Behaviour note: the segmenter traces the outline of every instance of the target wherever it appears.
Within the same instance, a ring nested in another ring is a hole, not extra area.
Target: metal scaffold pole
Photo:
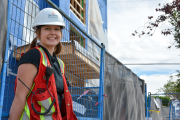
[[[151,110],[151,94],[152,93],[148,92],[148,114],[147,113],[148,117],[147,115],[148,119],[150,116],[150,111],[149,110]]]
[[[147,104],[147,84],[145,84],[145,111],[146,119],[148,117],[148,113]]]
[[[103,120],[103,105],[104,101],[103,97],[104,91],[104,74],[105,60],[105,47],[102,43],[101,46],[102,46],[101,51],[100,68],[100,82],[99,86],[100,84],[99,94],[99,98],[98,103],[99,101],[98,111],[99,109],[98,114],[98,118],[100,118],[100,120]]]

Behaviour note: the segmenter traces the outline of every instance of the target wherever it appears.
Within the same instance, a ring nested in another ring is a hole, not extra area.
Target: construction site
[[[0,65],[1,74],[0,83],[0,120],[8,120],[10,110],[14,97],[14,87],[17,74],[18,66],[21,55],[29,50],[31,41],[36,36],[32,27],[35,17],[39,11],[45,8],[53,8],[57,10],[62,14],[66,27],[62,31],[63,35],[61,42],[63,47],[61,52],[56,56],[65,62],[65,73],[68,83],[68,88],[71,94],[73,102],[73,110],[78,119],[79,120],[178,120],[178,116],[176,115],[177,107],[180,103],[176,101],[168,101],[168,104],[165,108],[161,99],[157,98],[155,99],[151,93],[147,93],[147,87],[146,80],[141,79],[132,71],[128,68],[116,58],[108,52],[108,43],[107,34],[108,30],[107,19],[107,0],[0,0],[0,57],[1,62]]]

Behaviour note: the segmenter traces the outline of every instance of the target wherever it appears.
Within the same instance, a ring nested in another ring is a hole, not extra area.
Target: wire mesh
[[[62,52],[56,56],[64,61],[65,65],[65,74],[68,79],[69,83],[68,87],[71,93],[73,101],[73,109],[77,117],[99,118],[98,114],[99,110],[98,106],[102,104],[98,104],[99,96],[99,90],[103,87],[99,85],[100,80],[99,76],[100,70],[100,62],[101,58],[100,54],[101,50],[93,41],[71,22],[66,18],[68,17],[63,16],[65,22],[66,28],[62,30],[63,36],[61,42],[63,46]],[[7,120],[8,115],[14,96],[14,83],[16,75],[17,75],[18,63],[22,53],[25,53],[30,47],[31,42],[35,36],[34,30],[32,28],[32,24],[34,20],[36,15],[40,10],[44,8],[51,7],[45,0],[8,0],[9,5],[10,21],[8,24],[10,26],[9,33],[9,39],[6,40],[9,45],[8,51],[7,72],[6,77],[4,82],[6,83],[4,87],[5,91],[3,98],[3,108],[1,118],[3,120]],[[57,5],[59,5],[58,1],[52,0]],[[88,43],[92,44],[90,47]]]

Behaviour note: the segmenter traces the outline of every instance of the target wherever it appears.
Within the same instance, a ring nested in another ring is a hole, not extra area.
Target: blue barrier
[[[68,75],[71,86],[68,88],[71,93],[73,101],[73,109],[75,113],[79,120],[98,120],[103,119],[103,112],[104,76],[104,67],[105,63],[104,56],[105,51],[104,46],[101,46],[84,31],[79,28],[69,17],[63,14],[63,18],[65,19],[66,27],[63,31],[62,45],[64,45],[66,56],[63,54],[60,55],[61,59],[65,62],[66,67],[66,75]],[[6,45],[6,50],[2,73],[1,74],[2,82],[1,80],[0,109],[0,115],[2,120],[7,120],[9,115],[9,111],[14,97],[14,83],[17,73],[18,66],[20,55],[25,52],[29,46],[29,44],[34,36],[34,31],[31,26],[34,18],[38,11],[44,8],[49,7],[57,7],[59,3],[57,0],[8,0],[8,27]],[[88,40],[92,41],[101,53],[100,59],[94,58],[91,55],[87,42]],[[77,36],[81,36],[85,42],[85,46],[76,46],[78,39],[76,39]],[[87,82],[92,79],[97,79],[99,82],[99,86],[93,84],[89,86]],[[67,44],[72,46],[74,51],[78,52],[78,55],[76,55],[70,51],[68,47],[66,46]],[[86,90],[90,90],[91,91],[79,98]],[[72,42],[71,37],[75,37]],[[89,62],[90,64],[88,68],[86,68]],[[99,69],[99,73],[96,73],[97,69]],[[83,66],[87,60],[86,66]],[[58,7],[57,10],[62,12]],[[83,59],[79,58],[83,55]],[[55,4],[49,4],[53,2]],[[95,66],[97,68],[92,68]]]

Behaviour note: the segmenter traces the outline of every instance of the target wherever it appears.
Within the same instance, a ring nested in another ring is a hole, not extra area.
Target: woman
[[[15,97],[12,104],[9,116],[9,120],[78,120],[73,112],[72,103],[72,99],[67,87],[66,80],[64,74],[64,66],[61,60],[56,58],[56,55],[60,53],[62,46],[60,40],[62,37],[62,30],[65,26],[63,19],[60,13],[56,10],[52,8],[46,8],[38,13],[34,21],[33,27],[36,31],[36,37],[31,43],[30,47],[31,49],[24,54],[21,58],[19,62],[18,72],[17,75],[15,89]],[[37,42],[38,38],[40,42],[38,46],[36,47]]]

